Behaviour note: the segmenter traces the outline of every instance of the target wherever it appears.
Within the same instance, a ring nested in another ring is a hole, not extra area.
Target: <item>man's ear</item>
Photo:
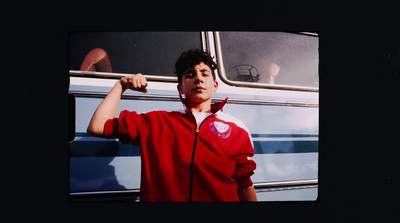
[[[216,92],[218,88],[218,82],[216,81],[214,81],[214,88],[213,92]]]
[[[180,84],[177,85],[177,89],[179,93],[179,94],[183,94],[182,85]]]

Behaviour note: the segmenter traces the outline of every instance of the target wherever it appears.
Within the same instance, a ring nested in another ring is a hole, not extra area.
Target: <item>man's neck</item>
[[[207,101],[209,102],[205,102],[200,104],[194,104],[192,103],[188,104],[189,108],[189,110],[193,113],[197,112],[197,113],[201,112],[206,113],[211,113],[211,101]]]

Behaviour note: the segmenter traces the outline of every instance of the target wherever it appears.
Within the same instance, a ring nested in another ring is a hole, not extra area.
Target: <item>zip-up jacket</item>
[[[238,189],[253,185],[250,177],[254,172],[256,165],[254,161],[247,158],[254,155],[254,152],[249,132],[241,121],[222,112],[222,108],[226,100],[213,104],[211,108],[213,114],[207,118],[197,127],[195,118],[188,108],[175,111],[155,111],[139,114],[125,110],[120,113],[119,118],[110,119],[105,123],[104,134],[106,138],[118,138],[123,143],[132,143],[140,146],[141,158],[141,174],[140,201],[239,201]]]

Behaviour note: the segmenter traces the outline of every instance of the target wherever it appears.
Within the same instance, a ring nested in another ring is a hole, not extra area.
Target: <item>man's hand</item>
[[[137,73],[139,74],[126,76],[120,79],[121,84],[123,88],[123,90],[129,89],[145,93],[147,92],[147,86],[148,86],[146,78],[140,73]]]

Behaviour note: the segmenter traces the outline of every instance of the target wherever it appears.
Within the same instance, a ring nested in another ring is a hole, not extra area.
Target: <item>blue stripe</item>
[[[308,135],[298,134],[294,135],[288,134],[253,134],[252,138],[263,137],[277,138],[273,141],[253,141],[254,149],[255,154],[268,154],[291,153],[306,153],[319,152],[318,141],[313,140],[305,141],[296,141],[295,137],[316,137],[319,135]],[[140,147],[130,144],[123,144],[119,141],[94,138],[94,141],[85,141],[77,140],[69,144],[69,153],[71,157],[104,157],[127,156],[140,156]],[[292,137],[294,141],[279,141],[279,139],[284,137]],[[85,133],[77,133],[76,137],[88,137],[89,135]]]
[[[123,144],[118,141],[75,141],[69,144],[69,153],[70,157],[104,157],[127,156],[140,156],[140,150],[139,146],[137,146],[130,144]]]
[[[319,151],[318,146],[318,141],[253,141],[254,149],[255,154],[268,154],[289,153],[306,153],[317,152]]]
[[[82,132],[76,132],[75,135],[77,137],[91,137],[88,133]]]

